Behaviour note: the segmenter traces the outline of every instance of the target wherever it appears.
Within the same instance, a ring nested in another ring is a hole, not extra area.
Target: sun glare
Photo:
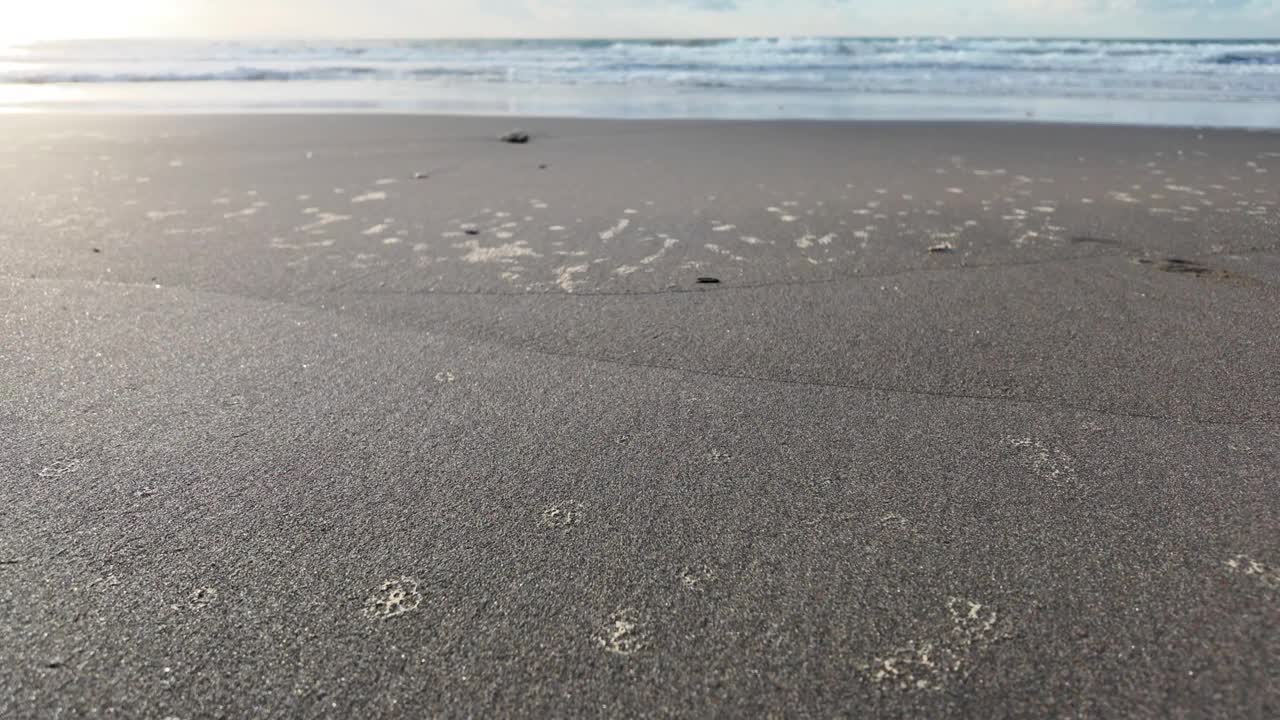
[[[118,0],[114,2],[99,0],[0,0],[0,15],[3,19],[0,29],[0,46],[51,40],[82,38],[127,37],[162,33],[172,28],[172,21],[181,14],[181,6],[188,4],[178,0]]]

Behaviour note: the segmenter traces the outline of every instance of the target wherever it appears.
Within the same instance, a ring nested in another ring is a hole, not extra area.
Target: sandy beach
[[[1272,717],[1280,707],[1280,132],[1039,124],[650,121],[381,116],[170,116],[0,115],[0,706],[0,718],[477,717]],[[496,139],[517,126],[532,136],[520,146]]]

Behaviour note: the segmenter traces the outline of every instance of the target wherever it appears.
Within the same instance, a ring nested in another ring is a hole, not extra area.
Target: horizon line
[[[556,35],[534,36],[498,35],[483,36],[467,35],[426,35],[416,36],[394,35],[286,35],[264,34],[230,35],[151,35],[129,36],[90,36],[34,39],[28,40],[0,38],[0,44],[29,45],[48,43],[105,41],[110,42],[151,41],[215,41],[229,42],[287,40],[292,41],[379,41],[384,42],[407,41],[545,41],[586,40],[632,42],[747,40],[794,40],[817,39],[844,40],[1016,40],[1149,41],[1229,41],[1280,42],[1280,35],[1268,36],[1229,35],[1211,36],[1159,35],[1108,35],[1000,34],[909,34],[825,35],[809,34],[685,35]]]

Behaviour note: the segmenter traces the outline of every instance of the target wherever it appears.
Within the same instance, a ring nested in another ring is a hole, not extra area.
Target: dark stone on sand
[[[538,169],[543,170],[547,169],[548,165],[544,163],[545,164],[539,164]]]
[[[463,232],[467,235],[472,236],[478,235],[481,231],[477,228],[473,227],[467,227],[463,228]]]
[[[927,251],[932,254],[945,253],[951,252],[954,248],[950,243],[945,242],[930,246]]]
[[[707,276],[697,277],[696,283],[701,284],[717,284],[721,282],[718,278]]]
[[[517,130],[504,134],[499,138],[503,142],[514,144],[524,144],[529,142],[530,138],[529,133]]]
[[[1121,244],[1117,240],[1113,239],[1083,235],[1069,238],[1071,243],[1080,244],[1091,244],[1108,245],[1112,246]]]
[[[95,247],[91,249],[93,253],[101,253],[101,249],[96,247]]]

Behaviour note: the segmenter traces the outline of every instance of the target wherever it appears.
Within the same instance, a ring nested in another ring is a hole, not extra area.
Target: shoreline
[[[1039,122],[1111,126],[1280,128],[1280,100],[1228,102],[965,95],[822,93],[795,92],[566,87],[425,86],[410,84],[354,81],[305,83],[172,83],[117,85],[0,85],[0,113],[215,114],[222,115],[283,114],[319,114],[534,117],[624,120],[739,120]]]
[[[1252,135],[1280,133],[1280,126],[1151,124],[1118,122],[1099,122],[1028,118],[991,119],[975,118],[877,118],[731,117],[603,117],[564,114],[556,115],[376,110],[258,110],[229,109],[225,111],[191,110],[109,110],[79,109],[73,110],[24,109],[0,111],[0,119],[45,118],[79,119],[92,118],[116,121],[132,118],[155,120],[180,119],[224,120],[229,119],[299,120],[310,119],[355,120],[476,122],[487,125],[518,127],[523,123],[550,123],[554,122],[667,126],[741,126],[774,127],[779,129],[812,127],[821,128],[857,127],[868,128],[974,128],[993,127],[1110,131],[1151,130],[1163,132],[1194,131],[1221,133],[1242,133]]]

